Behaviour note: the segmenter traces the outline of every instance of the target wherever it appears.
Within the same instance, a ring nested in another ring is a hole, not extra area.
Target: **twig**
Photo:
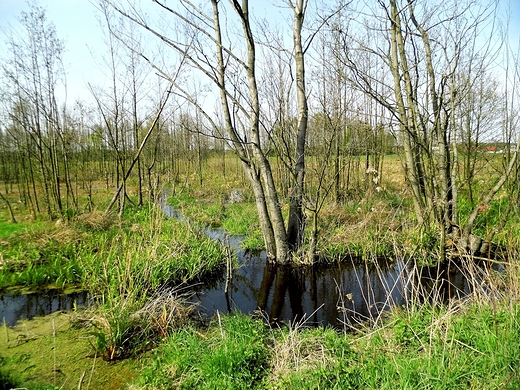
[[[8,344],[10,340],[9,339],[9,333],[7,325],[5,318],[5,315],[3,318],[3,324],[5,329],[6,337],[6,341]]]
[[[226,249],[227,254],[226,263],[226,277],[224,293],[227,294],[228,292],[228,287],[230,282],[232,278],[232,258],[229,241],[229,237],[226,237],[227,242]]]
[[[225,337],[224,332],[222,328],[222,326],[220,314],[218,310],[217,311],[217,315],[219,326],[220,331],[222,339],[226,338]]]
[[[52,326],[53,346],[53,381],[55,387],[56,385],[56,330],[54,318],[52,320]]]
[[[80,378],[78,385],[78,390],[81,390],[82,388],[82,383],[86,374],[86,370],[85,372],[84,370]]]
[[[89,376],[89,380],[87,385],[87,389],[91,388],[90,387],[91,382],[93,375],[94,370],[97,357],[97,348],[95,351],[95,356],[94,356],[92,368]]]

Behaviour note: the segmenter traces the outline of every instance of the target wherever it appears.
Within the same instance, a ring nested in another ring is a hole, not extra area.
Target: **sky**
[[[98,21],[98,13],[92,3],[88,0],[41,0],[36,2],[46,10],[47,20],[53,22],[56,27],[58,37],[65,42],[64,64],[67,75],[68,100],[82,99],[84,96],[88,101],[90,93],[87,88],[87,83],[99,78],[100,58],[104,49],[103,34]],[[4,57],[6,48],[5,43],[5,29],[9,30],[10,26],[17,28],[18,20],[22,11],[27,10],[27,2],[23,0],[0,0],[0,57]]]
[[[90,100],[91,96],[86,83],[92,83],[96,85],[102,84],[102,58],[106,52],[106,47],[103,41],[104,34],[99,21],[99,13],[94,6],[95,0],[37,0],[36,2],[46,10],[47,19],[53,22],[56,27],[58,37],[65,41],[64,63],[67,74],[67,101],[72,104],[75,99]],[[27,10],[27,2],[23,0],[0,0],[0,61],[5,55],[6,48],[4,31],[9,30],[10,26],[16,27],[21,11]],[[511,38],[517,42],[520,40],[520,0],[500,0],[503,10],[510,4],[512,10],[511,27]],[[276,4],[275,0],[252,0],[250,4],[254,7],[269,2]]]
[[[92,99],[87,84],[90,83],[98,86],[103,84],[103,57],[107,52],[106,39],[103,30],[104,26],[100,21],[100,11],[95,8],[96,0],[34,0],[37,4],[45,9],[47,20],[55,25],[58,38],[65,42],[65,52],[63,60],[67,76],[67,103],[71,104],[77,99],[87,101]],[[22,11],[28,11],[28,0],[0,0],[0,62],[5,55],[7,49],[5,43],[6,39],[5,34],[12,27],[16,28]],[[253,0],[250,5],[255,8],[259,3],[263,7],[270,4],[281,0]]]

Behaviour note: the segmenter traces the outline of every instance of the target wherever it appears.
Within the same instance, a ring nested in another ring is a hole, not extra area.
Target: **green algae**
[[[95,352],[92,346],[92,338],[85,327],[75,327],[72,313],[57,313],[27,321],[22,321],[14,327],[8,327],[2,324],[0,335],[0,389],[15,387],[31,389],[104,389],[108,390],[126,388],[138,374],[141,367],[140,360],[128,359],[109,363],[102,360]]]

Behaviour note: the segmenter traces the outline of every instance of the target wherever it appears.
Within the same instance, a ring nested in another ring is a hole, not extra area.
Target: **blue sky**
[[[99,14],[90,0],[40,0],[36,2],[46,9],[47,18],[55,24],[59,38],[65,41],[66,51],[64,58],[64,63],[67,73],[67,80],[69,103],[71,103],[77,98],[89,100],[91,95],[86,86],[87,82],[100,83],[102,58],[106,51],[106,47],[103,42],[103,33],[98,20]],[[9,25],[15,26],[22,10],[27,9],[27,2],[23,0],[0,0],[0,59],[5,56],[5,38],[1,30],[8,29]],[[501,0],[501,6],[504,10],[509,3],[512,9],[511,26],[511,40],[518,43],[520,39],[520,0]],[[268,6],[270,2],[276,4],[275,0],[252,0],[250,4],[254,7],[261,3],[263,7]],[[271,19],[276,15],[270,14]]]
[[[66,52],[64,56],[64,64],[67,74],[67,87],[71,102],[75,99],[89,94],[86,83],[99,77],[99,61],[94,58],[100,55],[100,49],[105,50],[102,41],[103,35],[97,19],[97,14],[94,6],[87,0],[41,0],[36,3],[46,9],[46,18],[56,26],[58,38],[64,40]],[[11,26],[16,29],[21,12],[28,9],[26,0],[0,0],[0,30],[6,30]],[[4,31],[0,31],[0,56],[4,57],[6,48]]]
[[[64,63],[67,74],[68,103],[72,103],[78,98],[84,100],[91,100],[91,94],[87,87],[89,82],[95,85],[103,84],[102,77],[103,57],[107,52],[107,47],[104,42],[104,33],[99,21],[100,13],[95,6],[96,0],[36,0],[36,4],[42,6],[46,11],[47,20],[53,22],[56,27],[58,38],[65,41],[65,48]],[[4,34],[5,30],[9,30],[10,26],[16,28],[21,12],[28,9],[28,2],[24,0],[0,0],[0,59],[5,56],[6,48],[5,44],[6,38]],[[252,8],[260,4],[262,9],[271,2],[275,2],[280,0],[252,0]]]

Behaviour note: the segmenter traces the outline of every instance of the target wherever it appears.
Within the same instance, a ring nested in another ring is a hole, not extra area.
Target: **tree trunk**
[[[399,11],[395,0],[390,0],[391,12],[391,69],[394,81],[394,90],[399,118],[399,122],[400,132],[403,138],[404,151],[405,155],[405,175],[412,191],[414,208],[419,224],[422,225],[425,220],[424,210],[425,206],[421,189],[421,180],[422,180],[417,161],[416,145],[414,133],[415,131],[412,120],[407,112],[407,107],[403,95],[401,84],[402,77],[406,79],[408,86],[410,76],[406,76],[408,69],[406,58],[404,55],[404,44],[400,28],[401,23],[399,15]],[[401,68],[405,75],[401,75]],[[407,89],[411,89],[410,85]]]
[[[233,2],[233,6],[240,17],[247,45],[247,57],[245,68],[248,82],[250,103],[249,124],[250,143],[245,142],[239,136],[233,124],[231,117],[225,81],[226,63],[224,59],[218,5],[217,0],[212,0],[217,49],[218,76],[218,84],[227,132],[231,138],[235,151],[243,162],[243,165],[246,169],[255,194],[255,200],[264,237],[266,248],[271,257],[274,253],[276,263],[287,263],[290,259],[285,227],[271,168],[268,160],[262,150],[259,129],[260,109],[255,69],[256,60],[255,55],[255,44],[249,22],[248,1],[244,0],[242,7],[237,2]]]
[[[301,246],[303,242],[305,225],[305,217],[303,211],[304,183],[305,177],[305,147],[308,118],[308,108],[305,79],[305,73],[304,50],[302,46],[302,38],[301,36],[305,13],[304,12],[304,0],[297,0],[293,8],[294,15],[293,38],[295,66],[296,68],[296,85],[298,109],[298,126],[296,142],[294,174],[294,186],[290,195],[289,214],[287,232],[287,239],[289,247],[293,251],[297,251]]]
[[[4,196],[0,190],[0,198],[6,203],[10,216],[11,223],[17,223],[15,216],[10,203],[8,199],[5,197]]]

